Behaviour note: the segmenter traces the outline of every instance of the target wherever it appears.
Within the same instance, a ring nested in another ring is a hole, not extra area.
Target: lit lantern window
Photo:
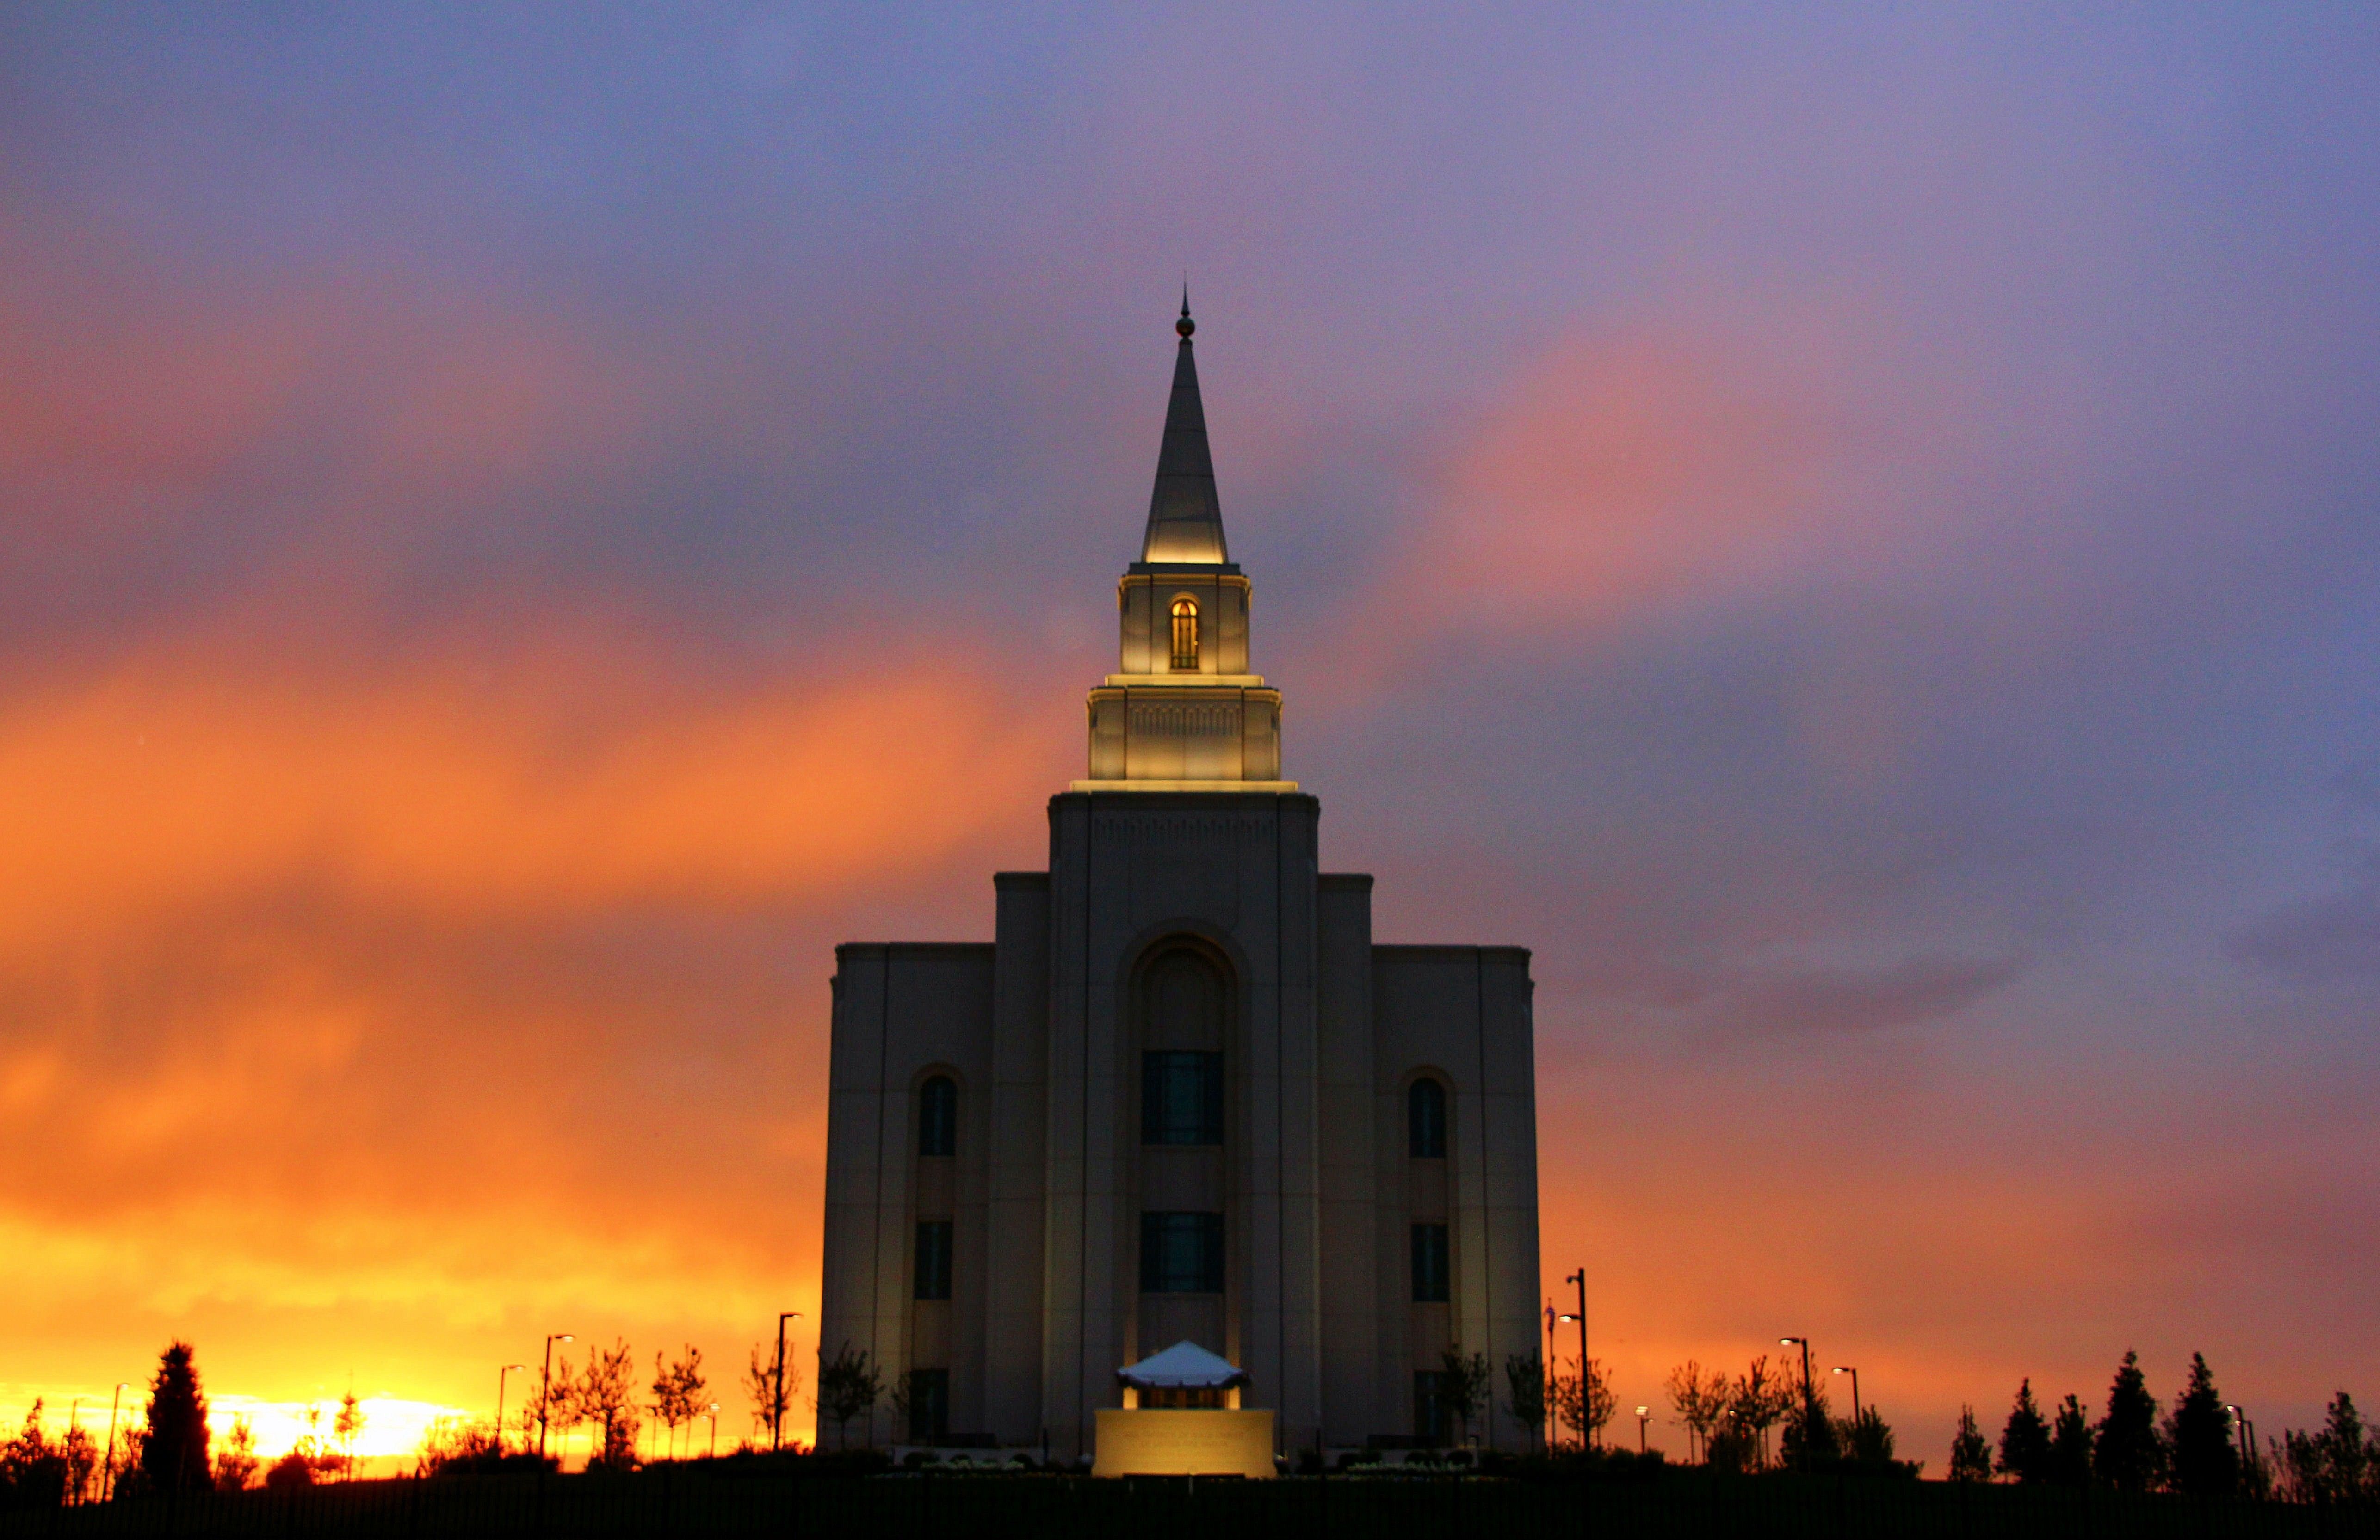
[[[1197,669],[1199,643],[1197,605],[1187,597],[1174,600],[1172,608],[1172,668],[1178,671]]]

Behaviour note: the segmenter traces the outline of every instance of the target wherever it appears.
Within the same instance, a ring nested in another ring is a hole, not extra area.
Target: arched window
[[[958,1090],[953,1081],[945,1076],[936,1076],[927,1081],[920,1089],[918,1117],[918,1154],[925,1157],[947,1157],[955,1156]]]
[[[1444,1087],[1435,1079],[1424,1078],[1414,1082],[1409,1091],[1409,1154],[1415,1158],[1441,1158],[1445,1157],[1447,1116]]]
[[[1198,666],[1199,638],[1197,605],[1187,597],[1175,600],[1172,606],[1172,668],[1177,671],[1196,670]]]

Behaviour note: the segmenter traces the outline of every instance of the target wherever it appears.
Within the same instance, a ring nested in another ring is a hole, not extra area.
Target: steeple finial
[[[1217,564],[1229,563],[1191,340],[1196,326],[1190,316],[1185,278],[1181,313],[1174,326],[1180,339],[1141,561],[1145,563]]]

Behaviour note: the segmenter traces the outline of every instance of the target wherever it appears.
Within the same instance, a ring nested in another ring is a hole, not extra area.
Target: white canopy
[[[1119,1380],[1140,1388],[1220,1388],[1246,1382],[1246,1375],[1228,1361],[1185,1340],[1118,1372]]]

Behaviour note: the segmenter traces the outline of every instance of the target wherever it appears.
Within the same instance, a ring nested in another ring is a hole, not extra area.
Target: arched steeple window
[[[1447,1111],[1444,1086],[1434,1078],[1422,1078],[1413,1082],[1408,1094],[1409,1129],[1409,1154],[1414,1158],[1443,1158],[1446,1155]]]
[[[1199,661],[1199,621],[1197,605],[1192,599],[1177,598],[1172,604],[1172,668],[1176,671],[1196,670]]]
[[[949,1157],[956,1154],[957,1087],[950,1077],[938,1075],[926,1081],[920,1089],[918,1114],[918,1154],[927,1157]]]

